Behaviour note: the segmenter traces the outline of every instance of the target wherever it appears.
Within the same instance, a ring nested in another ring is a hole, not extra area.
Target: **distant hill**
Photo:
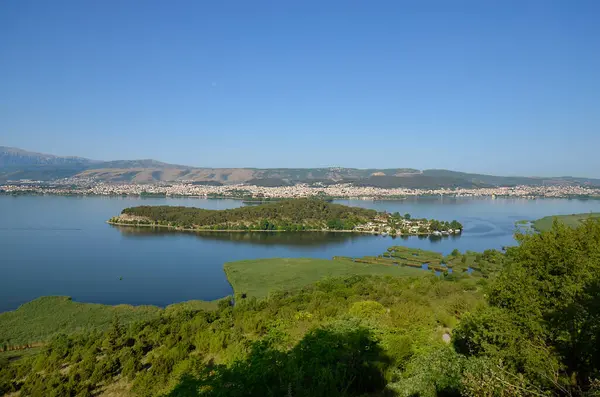
[[[94,163],[94,161],[84,158],[72,156],[68,156],[64,157],[46,154],[31,152],[16,148],[0,146],[0,167],[28,166],[43,165],[52,165],[56,166],[69,165],[89,165]]]
[[[600,186],[600,179],[569,177],[549,177],[545,178],[537,177],[507,176],[497,176],[478,174],[436,169],[423,170],[423,175],[440,178],[451,178],[460,179],[471,182],[476,185],[503,186],[508,186],[527,185],[532,186],[555,185],[583,185]]]
[[[440,169],[420,170],[411,168],[365,169],[336,167],[320,168],[276,168],[268,169],[246,168],[201,168],[166,163],[150,159],[132,160],[97,161],[75,156],[56,156],[49,154],[30,152],[21,149],[0,146],[0,181],[29,179],[46,181],[70,177],[94,178],[98,180],[117,183],[190,182],[215,185],[244,183],[262,186],[287,186],[299,183],[307,183],[313,185],[339,183],[351,183],[357,186],[366,186],[386,188],[462,188],[527,185],[577,185],[600,186],[600,179],[569,177],[544,178],[512,176],[497,176],[460,172]]]
[[[464,188],[489,187],[490,185],[472,181],[468,179],[449,176],[433,176],[422,173],[403,177],[393,176],[372,176],[352,183],[356,186],[366,186],[384,188],[411,188],[415,189],[422,188]]]

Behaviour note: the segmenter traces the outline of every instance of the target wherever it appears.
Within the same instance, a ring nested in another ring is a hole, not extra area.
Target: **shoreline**
[[[451,194],[439,195],[434,195],[424,194],[422,195],[392,196],[360,196],[334,197],[329,200],[349,200],[372,201],[401,201],[415,199],[442,199],[446,198],[453,199],[524,199],[528,200],[549,199],[584,200],[600,200],[600,196],[581,196],[577,195],[569,196],[525,196],[503,195],[486,195],[472,196]],[[117,193],[113,194],[79,193],[75,192],[69,193],[39,192],[29,191],[6,191],[0,190],[0,196],[11,196],[15,197],[24,196],[53,196],[76,197],[139,198],[152,198],[179,199],[183,198],[213,200],[227,200],[248,201],[247,198],[231,196],[217,197],[213,197],[201,195],[177,195],[155,194],[121,194]],[[250,204],[261,204],[293,199],[300,197],[274,197],[270,200],[263,201],[259,200],[254,200],[247,202]],[[316,197],[314,196],[305,196],[304,198]]]
[[[382,235],[385,233],[386,236],[395,237],[407,237],[416,236],[439,237],[460,236],[463,232],[437,236],[431,233],[398,234],[394,236],[384,232],[378,232],[354,230],[340,230],[318,229],[301,230],[297,231],[281,230],[253,230],[231,229],[209,229],[187,228],[176,227],[167,225],[145,224],[136,224],[116,222],[106,221],[107,224],[115,226],[137,228],[135,227],[154,228],[162,228],[173,231],[198,232],[219,232],[248,233],[331,233],[352,233],[361,234]]]

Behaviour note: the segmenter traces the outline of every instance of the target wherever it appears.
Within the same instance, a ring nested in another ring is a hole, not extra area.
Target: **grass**
[[[164,313],[168,315],[180,311],[199,311],[197,310],[211,311],[216,310],[218,306],[218,300],[212,301],[190,300],[192,301],[187,301],[173,304],[168,306],[164,309]]]
[[[316,282],[328,277],[337,277],[355,275],[423,276],[431,273],[419,269],[394,265],[362,263],[356,262],[350,259],[340,258],[330,260],[306,258],[270,258],[268,259],[245,260],[227,263],[223,266],[227,277],[236,295],[245,294],[250,297],[264,298],[272,291],[297,289]]]
[[[21,306],[16,310],[0,314],[0,350],[4,344],[15,347],[47,341],[53,336],[59,333],[68,334],[96,329],[105,330],[111,323],[116,314],[122,324],[126,324],[140,320],[145,320],[157,317],[162,313],[168,314],[183,310],[211,310],[216,308],[216,302],[191,301],[171,305],[164,309],[154,306],[142,306],[120,305],[114,306],[90,303],[74,302],[70,297],[60,296],[47,296],[36,299]]]
[[[566,215],[562,215],[548,216],[537,220],[532,223],[533,228],[537,231],[540,232],[546,231],[551,229],[554,219],[557,219],[561,222],[570,227],[574,228],[580,226],[585,220],[590,219],[600,219],[600,213],[593,213],[586,213]]]

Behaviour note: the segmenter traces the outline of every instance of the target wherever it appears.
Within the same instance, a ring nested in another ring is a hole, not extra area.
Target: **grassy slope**
[[[227,263],[223,266],[227,277],[236,295],[242,293],[259,298],[267,296],[269,292],[276,290],[288,290],[302,287],[320,280],[326,277],[334,277],[354,275],[380,275],[403,276],[423,276],[431,273],[419,269],[397,266],[359,263],[346,259],[337,259],[333,260],[304,258],[271,258],[267,259],[246,260]]]
[[[532,225],[535,230],[539,232],[546,231],[551,229],[554,218],[556,218],[561,222],[568,226],[572,227],[576,227],[580,225],[585,220],[591,218],[600,219],[600,213],[583,213],[581,214],[563,215],[549,216],[539,219],[533,222]]]
[[[46,341],[57,333],[64,333],[69,334],[75,332],[94,329],[106,329],[110,324],[116,314],[124,325],[134,321],[148,319],[158,316],[162,312],[170,313],[182,309],[211,309],[216,308],[216,303],[212,302],[193,301],[180,303],[169,306],[165,309],[154,306],[138,306],[124,305],[112,306],[99,304],[75,302],[68,297],[60,296],[48,296],[36,299],[21,306],[16,310],[0,314],[0,344],[6,343],[10,346],[16,346],[30,343]]]

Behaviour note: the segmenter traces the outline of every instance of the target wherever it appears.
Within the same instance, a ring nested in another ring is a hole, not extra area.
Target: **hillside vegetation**
[[[397,370],[426,352],[451,351],[441,338],[467,311],[476,307],[481,300],[481,288],[472,278],[459,281],[444,281],[432,276],[413,278],[351,276],[346,278],[327,279],[299,290],[274,294],[263,300],[252,298],[238,300],[234,307],[229,300],[221,301],[216,311],[182,311],[172,315],[163,314],[155,319],[138,322],[126,327],[116,319],[107,331],[56,336],[37,356],[25,358],[4,366],[0,373],[0,391],[20,390],[23,396],[88,396],[101,390],[108,384],[124,379],[132,385],[131,394],[141,396],[323,396],[382,394],[390,381],[402,390],[405,381]]]
[[[90,303],[75,302],[70,297],[60,296],[45,296],[22,305],[16,310],[8,312],[0,313],[0,350],[11,349],[47,341],[57,333],[75,333],[96,330],[105,330],[117,316],[122,324],[128,324],[134,322],[158,317],[163,312],[171,313],[180,310],[195,310],[202,309],[209,310],[216,307],[216,303],[199,301],[184,302],[169,306],[165,310],[155,306],[142,306],[120,305],[114,306]]]

